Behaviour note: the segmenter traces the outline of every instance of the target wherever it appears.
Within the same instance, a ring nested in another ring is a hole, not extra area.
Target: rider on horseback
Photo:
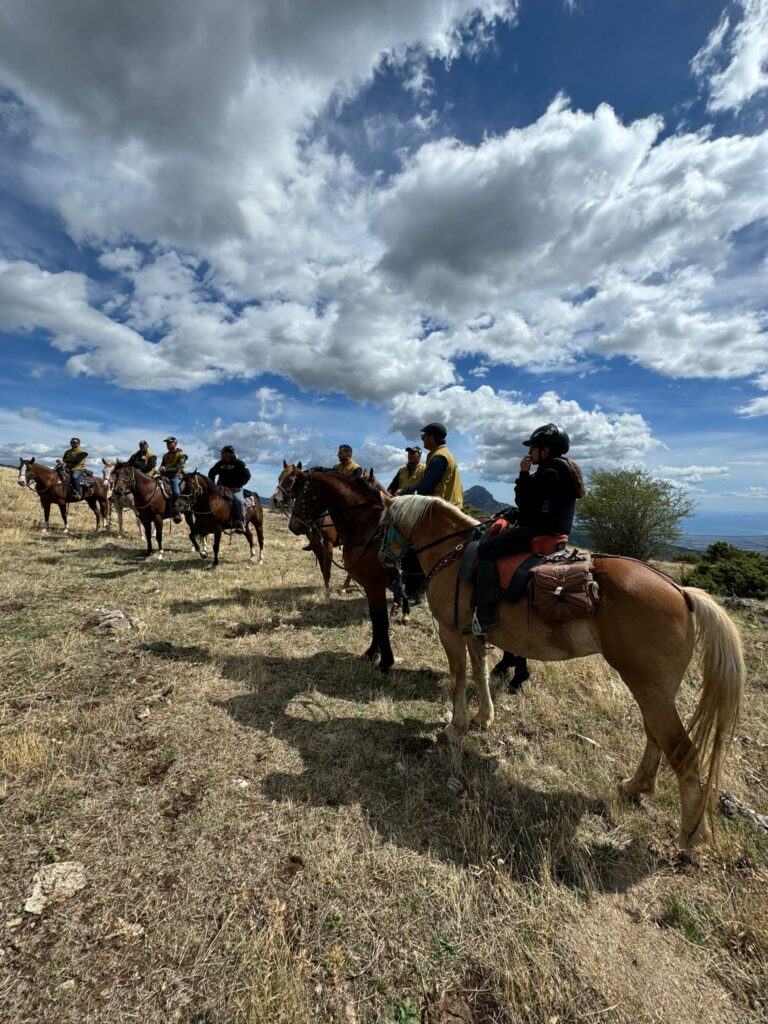
[[[145,440],[141,440],[137,451],[131,455],[128,460],[128,464],[149,476],[155,476],[156,470],[157,456],[149,450],[148,442]]]
[[[181,523],[182,516],[175,511],[175,500],[180,494],[180,487],[187,458],[186,454],[177,447],[177,438],[170,436],[165,439],[168,450],[163,456],[161,466],[160,473],[167,479],[171,489],[171,493],[169,501],[169,511],[174,523]]]
[[[442,423],[432,422],[422,428],[421,437],[428,452],[424,475],[417,483],[401,489],[399,493],[405,495],[412,494],[429,495],[442,498],[461,509],[463,502],[463,490],[459,468],[453,455],[446,446],[447,429]]]
[[[235,522],[235,531],[239,533],[245,533],[245,510],[244,497],[242,489],[251,478],[251,474],[243,461],[237,458],[235,449],[233,445],[226,445],[221,449],[220,460],[208,471],[208,478],[214,483],[227,488],[231,491],[233,502],[232,509]]]
[[[80,478],[86,466],[88,453],[80,447],[81,443],[79,438],[73,437],[70,441],[70,448],[65,451],[62,458],[56,460],[57,472],[65,469],[69,472],[70,486],[75,500],[80,500]]]
[[[341,444],[338,449],[338,456],[339,462],[334,465],[332,469],[352,478],[356,478],[362,476],[363,470],[357,463],[352,460],[352,447],[347,444]]]
[[[557,537],[569,534],[573,523],[576,500],[584,496],[585,492],[581,470],[575,462],[565,457],[570,445],[568,434],[553,422],[536,429],[523,444],[530,451],[520,462],[520,473],[515,484],[515,496],[518,512],[516,525],[480,542],[478,549],[477,592],[488,602],[477,606],[477,616],[480,627],[485,631],[498,624],[493,595],[497,588],[496,560],[517,553],[530,551],[534,537],[547,536]],[[537,467],[536,474],[530,475],[531,465]]]

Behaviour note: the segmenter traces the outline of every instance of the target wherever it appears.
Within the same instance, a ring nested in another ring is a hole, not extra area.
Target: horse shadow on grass
[[[240,726],[282,739],[299,753],[303,767],[301,775],[275,771],[260,779],[263,793],[272,800],[331,808],[359,803],[370,825],[386,840],[473,870],[492,862],[510,873],[514,881],[523,883],[550,878],[581,892],[625,890],[655,868],[646,843],[639,841],[619,849],[606,840],[614,827],[606,804],[575,789],[544,791],[519,779],[513,765],[500,765],[491,736],[470,735],[458,760],[440,739],[443,723],[438,700],[445,675],[397,670],[383,680],[350,656],[326,652],[305,658],[269,658],[248,674],[235,658],[224,673],[252,687],[248,692],[212,704],[226,711]],[[376,717],[376,702],[384,696],[395,702],[419,701],[415,708],[386,708],[386,717]],[[337,708],[323,696],[346,702]],[[350,704],[359,714],[349,715]]]

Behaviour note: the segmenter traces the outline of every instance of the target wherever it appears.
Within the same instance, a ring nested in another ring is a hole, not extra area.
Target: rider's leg
[[[526,527],[518,527],[505,530],[493,537],[479,543],[476,585],[477,603],[476,614],[478,625],[483,632],[498,625],[499,620],[496,608],[499,597],[498,576],[496,560],[509,555],[530,550],[531,541],[534,535],[532,530]]]
[[[180,523],[182,518],[175,508],[175,500],[180,496],[180,485],[181,481],[179,476],[171,476],[168,478],[171,491],[170,504],[170,513],[172,518],[175,523]]]
[[[245,511],[244,496],[241,490],[231,492],[233,495],[233,517],[235,521],[235,529],[239,532],[245,532]]]
[[[82,470],[71,470],[71,485],[74,496],[80,497],[80,479],[82,474]]]

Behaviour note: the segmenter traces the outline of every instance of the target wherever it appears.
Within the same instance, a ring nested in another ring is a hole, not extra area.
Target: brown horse
[[[153,554],[151,532],[154,524],[159,560],[163,560],[163,521],[170,516],[169,495],[160,477],[150,477],[129,464],[118,461],[115,466],[113,491],[116,501],[122,501],[129,493],[133,498],[134,510],[144,529],[147,547],[146,558]],[[198,553],[199,549],[193,535],[193,524],[190,512],[184,509],[184,516],[190,531],[190,539]],[[177,500],[177,511],[182,512],[182,502]]]
[[[207,558],[207,548],[205,539],[208,534],[213,534],[213,567],[219,566],[219,550],[221,538],[224,531],[231,528],[230,523],[232,508],[230,503],[222,494],[222,490],[206,476],[197,472],[190,474],[185,474],[181,492],[192,496],[192,512],[195,519],[191,539],[202,558]],[[264,558],[263,509],[258,496],[253,494],[253,505],[247,505],[245,512],[245,535],[250,551],[249,563],[254,561],[252,524],[256,532],[259,545],[259,564],[263,563]],[[203,537],[202,550],[197,543],[197,537]]]
[[[324,582],[324,597],[327,603],[331,601],[330,584],[331,568],[333,564],[333,549],[339,546],[339,538],[331,517],[327,515],[313,529],[309,529],[305,532],[311,549],[318,562]],[[291,487],[296,473],[302,471],[302,462],[288,464],[284,459],[283,468],[278,479],[277,487],[271,498],[272,507],[289,515],[292,502],[288,492]]]
[[[681,588],[649,566],[631,559],[594,555],[593,568],[600,599],[592,616],[558,623],[544,622],[527,602],[499,604],[500,624],[488,632],[489,643],[543,661],[565,660],[600,653],[621,676],[641,709],[646,736],[646,748],[634,775],[622,784],[625,793],[634,798],[653,792],[662,752],[677,776],[681,806],[681,845],[685,848],[709,841],[721,769],[737,724],[745,677],[745,668],[739,634],[733,622],[708,594],[695,588]],[[484,641],[461,632],[472,622],[471,587],[464,582],[459,593],[458,628],[454,626],[454,608],[459,560],[438,571],[429,582],[428,599],[449,662],[453,695],[453,717],[447,731],[456,751],[469,727],[466,700],[466,655],[468,649],[480,705],[475,721],[482,727],[489,727],[495,715],[489,689]],[[387,557],[399,558],[408,547],[417,552],[426,574],[477,523],[441,499],[407,495],[390,501],[381,518],[386,534],[381,548]],[[687,731],[674,704],[677,692],[698,640],[702,649],[702,696]],[[700,766],[706,770],[707,782],[701,783]]]
[[[39,464],[33,459],[20,459],[18,484],[30,488],[34,485],[40,500],[44,516],[44,529],[49,530],[49,520],[51,505],[58,506],[64,525],[64,533],[68,533],[68,504],[74,501],[85,501],[96,517],[96,530],[106,530],[108,519],[107,501],[108,489],[106,481],[95,478],[92,485],[81,487],[81,498],[70,499],[68,481],[63,479],[56,470]]]
[[[381,492],[366,479],[348,477],[338,472],[324,469],[311,469],[304,471],[295,469],[286,495],[294,502],[288,528],[296,535],[310,533],[326,514],[330,515],[343,548],[343,565],[349,574],[363,589],[367,598],[372,628],[372,642],[364,654],[372,661],[379,657],[379,669],[386,674],[394,662],[389,636],[389,620],[387,606],[387,590],[389,571],[378,560],[378,531],[383,502]]]

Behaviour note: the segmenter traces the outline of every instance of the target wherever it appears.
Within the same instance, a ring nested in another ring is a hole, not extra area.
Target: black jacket
[[[128,463],[131,466],[138,469],[148,475],[156,466],[157,460],[157,456],[150,453],[145,457],[140,450],[130,456]]]
[[[565,457],[558,457],[539,464],[534,474],[521,473],[515,484],[515,499],[520,513],[519,524],[533,530],[535,534],[552,535],[569,534],[572,528],[575,511],[575,502],[579,495],[573,474]]]
[[[251,474],[242,460],[236,459],[229,462],[219,461],[208,471],[208,479],[230,489],[235,490],[242,487],[250,480]]]

